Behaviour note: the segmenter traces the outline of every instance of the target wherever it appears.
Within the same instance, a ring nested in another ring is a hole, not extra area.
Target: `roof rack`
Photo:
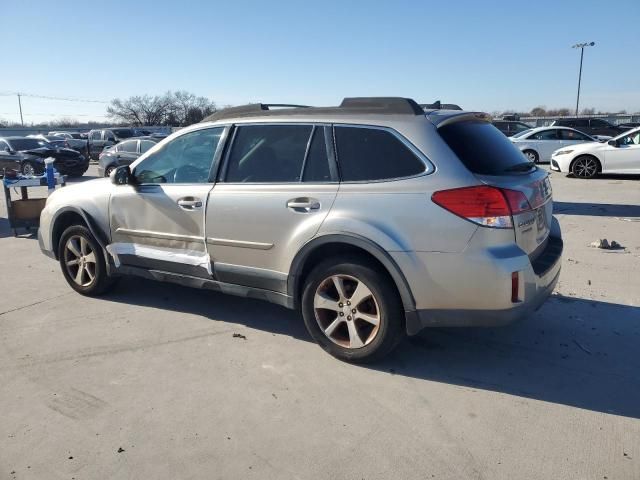
[[[341,114],[391,114],[424,115],[424,109],[412,99],[397,97],[354,97],[343,99],[339,107],[311,107],[303,105],[279,104],[267,104],[259,103],[227,108],[216,112],[202,120],[202,122],[218,121],[229,118],[263,116],[300,115],[311,115],[316,114],[320,115]]]

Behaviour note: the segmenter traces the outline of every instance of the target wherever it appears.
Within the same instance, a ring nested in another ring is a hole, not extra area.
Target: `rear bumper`
[[[563,244],[558,226],[544,250],[534,262],[517,246],[463,252],[454,254],[432,253],[414,253],[405,261],[394,253],[394,258],[405,274],[416,302],[416,310],[406,314],[407,333],[412,335],[427,327],[498,326],[509,324],[523,318],[540,308],[554,290],[560,274]],[[518,301],[512,301],[512,272],[518,272]]]

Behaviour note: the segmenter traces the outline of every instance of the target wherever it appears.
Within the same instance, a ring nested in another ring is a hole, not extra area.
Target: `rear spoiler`
[[[434,110],[434,111],[426,113],[426,117],[438,128],[454,123],[465,121],[475,121],[490,122],[492,117],[488,114],[483,112],[455,111]]]

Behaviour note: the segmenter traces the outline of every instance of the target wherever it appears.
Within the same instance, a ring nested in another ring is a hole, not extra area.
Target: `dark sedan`
[[[123,141],[113,146],[107,148],[99,155],[98,166],[98,174],[103,175],[108,177],[115,168],[122,165],[128,165],[154,146],[160,139],[153,137],[141,137]]]
[[[89,166],[89,159],[74,150],[66,148],[59,148],[43,139],[19,137],[5,137],[0,139],[0,171],[7,169],[18,170],[25,175],[38,175],[43,173],[45,168],[45,158],[54,157],[54,168],[63,175],[76,176],[82,176]]]

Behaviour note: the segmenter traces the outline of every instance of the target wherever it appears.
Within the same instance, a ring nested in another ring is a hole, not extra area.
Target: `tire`
[[[376,361],[388,354],[404,338],[405,326],[403,309],[396,287],[385,273],[371,267],[365,259],[358,259],[351,256],[330,258],[316,266],[305,280],[301,304],[302,313],[307,330],[317,343],[327,352],[338,359],[350,362],[361,363]],[[344,294],[338,294],[338,284]],[[350,304],[356,295],[360,298]]]
[[[34,176],[36,173],[36,167],[32,162],[28,161],[23,161],[21,167],[21,173],[26,176]]]
[[[66,281],[78,293],[88,296],[98,296],[108,291],[115,283],[116,279],[108,276],[105,259],[102,248],[88,229],[82,225],[74,225],[67,228],[62,234],[58,247],[58,254],[60,266]]]
[[[576,178],[580,178],[587,179],[593,178],[597,175],[601,168],[600,162],[595,157],[588,155],[584,155],[576,158],[573,162],[571,166],[571,172]]]
[[[114,170],[115,170],[116,166],[112,165],[109,165],[105,170],[104,176],[106,177],[110,177],[111,172]]]
[[[524,150],[523,153],[527,158],[527,159],[536,164],[540,163],[539,162],[539,156],[537,152],[529,149],[530,150]]]

